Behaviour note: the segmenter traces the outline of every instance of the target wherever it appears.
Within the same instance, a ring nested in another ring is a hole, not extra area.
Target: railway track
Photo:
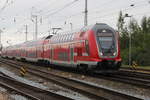
[[[135,71],[141,71],[146,72],[150,72],[150,69],[137,68],[135,69],[134,70]],[[128,67],[121,67],[121,70],[126,70],[133,71],[133,70],[132,68]]]
[[[2,86],[6,88],[17,92],[17,93],[22,95],[28,98],[28,99],[35,100],[51,100],[49,99],[54,100],[61,100],[59,99],[64,100],[74,100],[70,98],[69,98],[53,93],[49,91],[45,90],[35,87],[32,86],[21,82],[9,77],[2,74],[0,74],[0,86]]]
[[[133,72],[121,70],[120,71],[113,73],[107,74],[109,75],[97,74],[93,76],[97,77],[110,80],[115,81],[117,81],[129,84],[135,85],[143,88],[150,89],[150,74],[146,73],[137,72]]]
[[[141,75],[140,79],[139,77],[127,75],[128,71],[127,73],[123,73],[119,74],[120,73],[116,74],[102,75],[94,75],[94,76],[105,79],[109,80],[114,81],[125,83],[129,84],[143,88],[148,89],[150,89],[150,80],[143,77],[143,80]],[[134,75],[136,75],[135,73]]]
[[[142,100],[142,99],[132,96],[113,90],[98,86],[98,85],[91,84],[83,81],[70,78],[66,78],[62,76],[56,75],[49,72],[40,70],[36,68],[26,67],[28,68],[28,72],[37,76],[42,77],[42,78],[50,81],[55,83],[56,84],[60,85],[73,90],[85,95],[89,97],[93,98],[97,100]],[[8,65],[16,68],[21,68],[19,67],[24,65],[23,64],[15,63],[11,61],[11,63],[9,60],[9,62],[5,60],[0,60],[1,63],[4,63]],[[50,77],[47,77],[48,76]]]
[[[150,80],[150,74],[146,73],[138,72],[133,72],[121,70],[117,73],[123,76],[128,76],[140,78]]]

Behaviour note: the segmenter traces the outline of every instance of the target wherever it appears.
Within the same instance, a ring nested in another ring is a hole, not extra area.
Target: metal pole
[[[0,29],[0,51],[2,51],[2,44],[1,39],[1,35],[3,31]]]
[[[85,0],[85,17],[84,22],[84,26],[87,26],[88,24],[88,11],[87,4],[87,0]]]
[[[131,66],[131,62],[132,64],[131,59],[132,55],[131,54],[132,50],[131,52],[132,48],[131,50],[132,45],[131,41],[132,37],[131,34],[131,30],[130,28],[129,37],[129,66]],[[131,24],[131,20],[132,16],[130,16],[130,22]]]
[[[1,44],[1,36],[2,30],[0,30],[0,46]]]
[[[35,21],[36,19],[35,26],[35,40],[37,40],[38,30],[38,23],[37,16],[35,16]]]
[[[50,36],[51,28],[51,22],[49,22],[49,32],[48,30],[49,34]]]
[[[26,37],[25,40],[27,43],[27,37],[28,31],[28,27],[29,26],[25,25],[26,29],[26,33],[25,31],[26,36],[24,37]]]
[[[70,23],[71,31],[73,30],[73,25],[74,24]]]
[[[131,66],[132,62],[131,63],[132,59],[131,60],[132,56],[131,54],[133,52],[131,51],[132,47],[132,39],[131,41],[132,37],[131,34],[131,30],[130,28],[129,37],[129,66]],[[130,22],[131,24],[132,16],[133,15],[130,16],[127,14],[125,14],[125,17],[130,17]]]
[[[48,32],[50,36],[50,29]]]

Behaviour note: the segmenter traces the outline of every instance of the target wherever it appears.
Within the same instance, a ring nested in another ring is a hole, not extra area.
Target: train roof
[[[87,32],[85,31],[89,30],[93,29],[91,30],[96,30],[100,28],[100,27],[103,28],[108,28],[108,26],[110,30],[110,28],[107,24],[103,23],[97,23],[95,24],[83,27],[79,29],[71,31],[69,31],[58,33],[51,38],[50,41],[51,43],[55,43],[66,42],[74,40],[76,38],[77,39],[78,38],[79,39],[81,37],[77,37],[80,35],[73,35],[76,34],[83,32]]]
[[[94,28],[98,26],[101,27],[109,27],[110,29],[110,26],[104,23],[97,23],[95,24],[94,24],[82,27],[83,28],[72,30],[73,31],[69,31],[58,33],[55,35],[60,35],[69,34],[76,33],[82,31],[86,31]]]
[[[45,41],[43,40],[50,39],[52,38],[53,39],[52,37],[56,38],[55,37],[55,36],[69,34],[74,34],[79,32],[86,31],[91,29],[95,29],[100,27],[103,28],[112,28],[110,26],[104,23],[96,23],[96,24],[85,26],[79,29],[74,30],[72,31],[68,31],[55,34],[57,35],[52,35],[52,34],[48,36],[40,38],[37,40],[33,40],[29,41],[19,44],[11,46],[6,47],[7,50],[7,48],[9,49],[13,48],[11,49],[16,48],[26,46],[28,47],[29,45],[29,47],[32,46],[38,45],[43,43]]]

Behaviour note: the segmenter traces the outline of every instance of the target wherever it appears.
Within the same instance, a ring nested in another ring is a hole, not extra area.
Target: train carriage
[[[106,70],[112,69],[116,70],[119,69],[119,68],[121,64],[120,51],[118,37],[119,39],[118,35],[114,29],[105,24],[95,24],[97,25],[93,25],[83,28],[82,29],[75,32],[69,32],[57,34],[51,38],[50,37],[49,44],[49,53],[48,51],[46,55],[50,55],[50,54],[52,55],[48,57],[49,59],[45,58],[50,61],[49,62],[53,64],[67,66],[72,67],[76,67],[86,69]],[[45,51],[44,51],[45,53],[47,52]]]
[[[121,64],[120,50],[119,41],[119,36],[117,32],[112,28],[106,24],[102,23],[96,23],[98,24],[88,26],[76,31],[70,32],[59,33],[55,35],[51,35],[45,38],[40,39],[36,41],[30,41],[26,43],[22,44],[21,49],[19,48],[13,49],[18,51],[17,55],[21,52],[20,56],[26,60],[37,62],[45,62],[49,64],[59,65],[64,66],[72,67],[85,70],[118,70]],[[2,53],[2,55],[7,55],[6,51],[7,52],[12,51],[8,49],[5,49]]]

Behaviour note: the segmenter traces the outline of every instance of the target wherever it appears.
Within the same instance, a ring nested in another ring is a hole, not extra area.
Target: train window
[[[66,42],[66,35],[64,35],[64,42]]]
[[[54,43],[56,43],[56,36],[54,39]]]
[[[64,35],[64,42],[66,42],[66,35]]]
[[[60,37],[60,42],[62,42],[62,34]]]
[[[87,54],[89,55],[89,43],[87,39],[85,42],[85,46]]]
[[[65,38],[63,34],[62,39],[62,41],[63,43]]]
[[[54,38],[53,36],[52,42],[54,43]]]
[[[68,33],[67,39],[69,43],[70,40],[70,35]]]
[[[63,36],[61,36],[61,42],[63,42]]]
[[[70,33],[69,40],[70,41],[71,41],[71,37],[72,37]]]
[[[55,43],[57,43],[57,35],[55,38]]]
[[[67,39],[69,43],[70,40],[70,35],[69,33]]]
[[[49,45],[47,45],[47,51],[49,49]]]
[[[59,43],[59,36],[57,36],[57,43]]]
[[[59,35],[57,39],[58,43],[60,42],[60,37]]]
[[[63,37],[63,42],[65,42],[66,38],[65,34]]]
[[[61,41],[62,42],[63,42],[63,38],[64,38],[62,34]]]
[[[113,37],[98,37],[98,39],[101,45],[101,48],[108,49],[112,47],[113,39]]]
[[[61,37],[59,35],[58,40],[60,44],[60,39]]]
[[[57,43],[57,35],[55,38],[55,43]]]
[[[57,36],[57,43],[59,43],[59,36]]]
[[[59,41],[60,39],[60,43],[62,40],[62,37],[61,35]]]
[[[77,56],[82,56],[82,48],[77,48]]]
[[[65,42],[65,40],[66,36],[64,34],[63,36],[63,42]]]
[[[60,42],[60,37],[59,35],[57,39],[58,43]]]
[[[56,42],[56,37],[55,35],[54,42],[55,44]]]
[[[73,34],[71,34],[71,42],[73,39]]]
[[[66,40],[64,41],[68,42],[68,34],[66,34]]]
[[[67,35],[65,35],[65,42],[67,42]]]
[[[53,43],[54,38],[51,39],[52,43]]]
[[[79,36],[82,37],[85,33],[85,31],[81,32]]]

